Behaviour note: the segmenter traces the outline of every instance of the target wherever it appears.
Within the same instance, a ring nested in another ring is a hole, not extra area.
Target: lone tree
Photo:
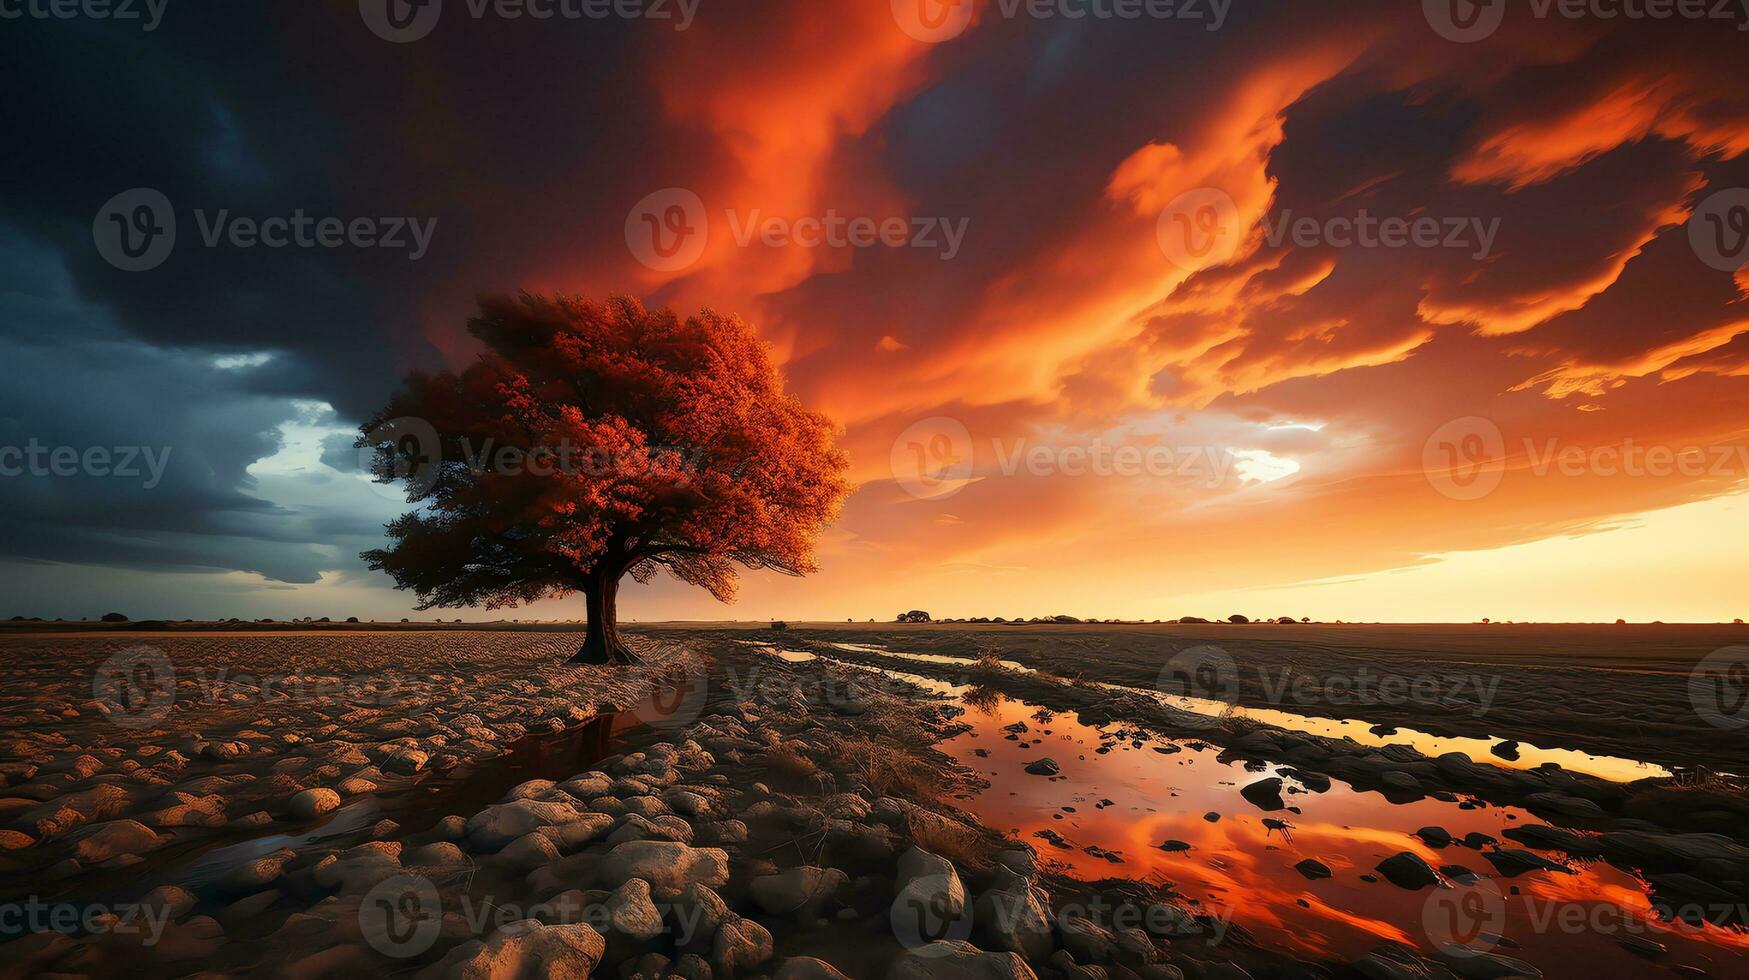
[[[623,575],[647,583],[662,569],[728,603],[737,591],[737,566],[800,575],[817,570],[811,547],[850,491],[833,424],[789,395],[765,345],[744,321],[707,310],[681,321],[671,310],[647,310],[634,298],[615,297],[600,305],[567,294],[484,297],[468,328],[486,350],[461,374],[415,372],[385,408],[361,426],[360,449],[373,449],[372,468],[379,481],[406,480],[408,501],[422,506],[387,525],[391,546],[362,553],[367,563],[418,595],[421,609],[469,604],[494,609],[582,592],[586,601],[587,636],[573,663],[629,663],[635,659],[616,631],[616,595]]]

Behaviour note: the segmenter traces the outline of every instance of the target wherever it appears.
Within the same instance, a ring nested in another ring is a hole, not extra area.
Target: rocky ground
[[[428,687],[411,681],[432,653],[413,635],[284,650],[287,675],[213,685],[211,673],[237,654],[220,639],[176,641],[170,701],[149,697],[166,679],[130,675],[142,696],[103,703],[106,650],[78,685],[66,682],[68,651],[49,646],[17,656],[5,693],[4,895],[50,923],[4,945],[0,975],[216,975],[486,977],[975,977],[1200,978],[1346,976],[1425,978],[1541,975],[1503,952],[1463,956],[1387,943],[1355,963],[1297,963],[1262,949],[1237,927],[1208,942],[1211,923],[1162,882],[1074,880],[1054,873],[1029,842],[1003,838],[952,805],[971,778],[930,747],[961,726],[954,704],[826,660],[786,663],[731,636],[659,636],[647,668],[568,668],[565,639],[502,635],[444,644],[446,672]],[[985,665],[973,679],[1091,719],[1204,736],[1237,758],[1291,763],[1290,779],[1262,778],[1242,788],[1245,801],[1268,811],[1334,777],[1402,798],[1463,794],[1527,807],[1550,821],[1518,840],[1475,845],[1502,872],[1599,857],[1646,874],[1664,896],[1722,907],[1749,901],[1749,849],[1730,835],[1685,830],[1731,801],[1663,787],[1627,787],[1553,770],[1517,771],[1261,728],[1209,731],[1208,722],[1082,684]],[[609,755],[517,783],[460,812],[402,807],[344,834],[319,835],[356,808],[407,798],[411,787],[493,773],[537,741],[613,718],[632,722]],[[1377,872],[1407,890],[1448,886],[1442,871],[1403,854]],[[207,848],[226,843],[236,856],[211,876],[178,876]]]
[[[1057,893],[1039,873],[1030,846],[998,837],[943,801],[965,778],[927,747],[952,730],[954,709],[913,692],[872,689],[855,671],[822,663],[775,669],[752,695],[716,662],[709,695],[682,693],[638,728],[644,744],[565,778],[524,781],[474,813],[432,814],[424,827],[372,826],[363,842],[266,849],[198,888],[166,883],[67,929],[38,931],[6,944],[6,975],[184,975],[198,970],[303,977],[405,973],[421,976],[823,977],[1102,976],[1238,975],[1173,952],[1170,937],[1195,934],[1199,919],[1159,889],[1121,882],[1098,902],[1084,885]],[[420,732],[376,743],[341,720],[315,725],[290,740],[267,712],[225,738],[155,729],[132,750],[20,736],[8,811],[20,837],[11,856],[44,855],[7,878],[8,891],[59,881],[60,902],[80,907],[81,885],[149,862],[166,838],[228,834],[255,805],[275,829],[319,823],[338,801],[364,793],[409,752],[426,756],[402,778],[431,778],[432,760],[452,755],[464,766],[463,744],[503,745],[482,729],[570,717],[539,679],[514,682],[526,699],[475,692],[493,707],[471,733],[456,727],[453,712],[419,720]],[[559,671],[603,706],[643,669],[590,679]],[[1089,915],[1054,916],[1052,901],[1117,908],[1111,929]],[[257,758],[276,775],[249,779],[199,772]],[[702,692],[701,673],[668,662],[653,677]],[[174,806],[216,815],[206,822],[164,817]],[[242,742],[242,752],[215,757],[196,746]],[[186,758],[177,766],[145,762],[171,751]],[[1238,950],[1239,957],[1274,962],[1258,950]],[[131,777],[151,768],[164,778]]]

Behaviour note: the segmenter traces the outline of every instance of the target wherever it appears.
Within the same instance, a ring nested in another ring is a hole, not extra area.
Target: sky
[[[1749,471],[1749,12],[1708,4],[1705,18],[1608,16],[1618,5],[1493,4],[1472,24],[1464,1],[1130,5],[1069,1],[628,2],[629,17],[572,2],[208,4],[169,0],[133,18],[31,15],[0,21],[9,144],[0,168],[0,591],[6,616],[576,618],[580,598],[508,612],[423,612],[359,559],[406,501],[361,473],[351,439],[410,369],[462,369],[477,354],[464,325],[479,294],[562,291],[741,314],[769,341],[795,395],[839,424],[857,488],[818,546],[821,572],[800,580],[750,573],[732,607],[672,580],[625,587],[624,619],[885,619],[917,607],[941,617],[1053,615],[1145,619],[1243,614],[1376,621],[1728,620],[1749,614],[1740,584]]]

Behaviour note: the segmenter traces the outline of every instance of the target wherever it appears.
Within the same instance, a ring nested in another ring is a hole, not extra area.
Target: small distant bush
[[[101,622],[114,623],[128,622],[129,618],[126,615],[114,612],[104,614],[101,618]]]

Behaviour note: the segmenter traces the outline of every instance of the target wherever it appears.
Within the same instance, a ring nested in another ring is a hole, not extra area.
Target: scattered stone
[[[1546,871],[1570,874],[1576,873],[1573,868],[1548,860],[1530,852],[1516,849],[1495,849],[1482,854],[1503,876],[1511,878],[1532,871]]]
[[[1540,978],[1543,974],[1539,969],[1521,960],[1501,954],[1482,951],[1466,945],[1447,945],[1435,947],[1432,957],[1454,973],[1470,980],[1504,980],[1508,978]]]
[[[412,775],[424,769],[431,758],[429,754],[416,748],[406,747],[397,750],[383,760],[382,766],[385,771],[401,775]]]
[[[943,940],[905,951],[892,963],[885,980],[1036,980],[1036,975],[1017,954],[1010,952],[984,952],[965,941]]]
[[[1058,930],[1064,947],[1080,963],[1103,963],[1110,960],[1115,947],[1115,938],[1109,930],[1088,918],[1076,916],[1063,916],[1058,923]]]
[[[499,860],[513,868],[521,870],[530,870],[556,860],[559,856],[559,849],[550,836],[537,831],[523,835],[503,848],[498,855]]]
[[[1429,846],[1438,849],[1444,848],[1452,844],[1453,839],[1448,831],[1436,826],[1428,826],[1417,830],[1414,835],[1420,839]]]
[[[850,980],[847,976],[829,964],[816,958],[803,956],[787,958],[773,976],[773,980]]]
[[[1003,867],[998,886],[983,893],[978,900],[973,917],[975,924],[981,929],[985,945],[994,950],[1020,953],[1030,961],[1041,962],[1048,958],[1054,947],[1051,911],[1025,876]]]
[[[89,827],[77,835],[72,851],[73,857],[85,864],[98,864],[123,856],[143,854],[159,847],[167,840],[139,822],[132,820],[114,820]]]
[[[1667,953],[1668,949],[1665,945],[1641,936],[1631,935],[1617,936],[1617,943],[1630,952],[1647,959],[1656,959]]]
[[[1421,858],[1413,853],[1405,851],[1384,860],[1375,867],[1389,882],[1406,889],[1417,890],[1427,887],[1448,887],[1439,874]]]
[[[764,911],[774,914],[785,914],[805,911],[815,918],[821,905],[832,898],[848,881],[848,876],[839,869],[803,866],[786,870],[778,874],[756,878],[749,884],[749,894]]]
[[[288,805],[289,812],[295,819],[309,821],[340,807],[341,799],[338,793],[329,788],[312,788],[298,793],[291,798]]]
[[[680,894],[690,885],[702,884],[715,888],[727,883],[729,876],[727,852],[716,848],[695,848],[675,842],[661,841],[633,841],[617,845],[602,858],[597,872],[599,880],[615,884],[634,878],[648,880],[658,900],[669,900]]]
[[[1310,880],[1317,880],[1331,877],[1332,873],[1328,866],[1314,859],[1308,858],[1295,864],[1294,868],[1305,877]]]
[[[1028,764],[1025,768],[1026,772],[1033,775],[1046,776],[1057,776],[1060,771],[1059,765],[1053,760],[1047,757]]]
[[[774,951],[773,939],[768,930],[753,920],[736,917],[722,924],[713,940],[711,964],[715,976],[727,980],[749,975],[772,958]]]
[[[1406,792],[1419,792],[1422,788],[1419,780],[1411,774],[1397,770],[1391,770],[1380,775],[1380,781],[1390,788]]]
[[[614,891],[604,903],[610,931],[638,942],[650,941],[665,930],[662,915],[653,903],[649,883],[641,879],[631,879]]]
[[[1283,781],[1280,777],[1270,777],[1243,787],[1240,791],[1241,796],[1263,811],[1281,810],[1286,806],[1281,796]]]
[[[152,910],[153,914],[163,920],[173,921],[179,919],[193,909],[196,904],[195,896],[179,886],[171,885],[163,885],[153,889],[140,899],[139,905],[146,910]]]
[[[580,816],[575,807],[568,803],[525,799],[508,803],[490,805],[466,821],[465,832],[469,845],[478,850],[490,852],[499,850],[521,837],[542,827],[555,826],[578,820]]]
[[[958,920],[963,915],[966,899],[965,889],[952,863],[941,857],[913,846],[899,857],[897,865],[895,907],[922,910],[919,914],[927,914],[944,923]]]
[[[587,978],[600,963],[606,947],[605,939],[586,923],[545,925],[534,919],[525,919],[502,926],[484,941],[472,940],[452,949],[431,971],[435,976],[463,980],[522,980],[526,978]]]

